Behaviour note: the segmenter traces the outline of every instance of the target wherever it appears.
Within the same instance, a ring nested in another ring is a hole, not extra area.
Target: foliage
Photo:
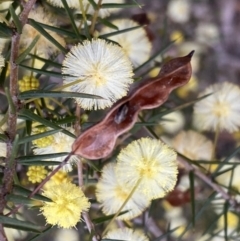
[[[153,33],[151,29],[150,14],[136,14],[130,19],[129,9],[145,9],[138,1],[82,0],[25,0],[0,3],[0,148],[1,185],[0,190],[0,240],[46,240],[53,238],[91,240],[211,240],[231,240],[238,236],[239,224],[239,181],[237,174],[239,168],[238,145],[227,152],[219,152],[218,147],[227,131],[237,131],[228,135],[239,143],[239,99],[240,87],[232,83],[215,84],[201,93],[196,75],[198,69],[195,61],[204,50],[205,42],[193,49],[186,48],[183,34],[178,30],[169,35],[167,25],[161,24],[161,31]],[[189,21],[191,6],[188,1],[170,0],[166,13],[171,21],[180,25]],[[205,36],[210,38],[208,44],[214,44],[219,37],[217,31],[209,29]],[[154,47],[153,34],[161,36],[162,41],[158,48]],[[129,14],[128,18],[118,21],[119,15],[125,12]],[[197,34],[203,42],[203,28],[199,27]],[[69,229],[66,233],[61,233],[60,228]],[[176,50],[171,58],[171,49]],[[184,12],[178,13],[180,7]]]

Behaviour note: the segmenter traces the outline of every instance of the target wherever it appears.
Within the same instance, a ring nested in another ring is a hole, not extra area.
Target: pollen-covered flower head
[[[20,46],[22,50],[22,51],[26,49],[30,45],[37,35],[41,36],[40,37],[36,45],[35,46],[36,50],[36,54],[41,55],[39,56],[47,57],[58,52],[58,48],[34,28],[30,25],[26,24],[23,29],[22,36],[21,34]],[[37,8],[31,10],[29,14],[29,18],[41,23],[52,26],[56,26],[57,22],[51,14],[46,11],[41,7],[37,7]],[[54,32],[50,31],[51,30],[46,30],[57,42],[63,46],[65,46],[65,42],[64,39]]]
[[[39,183],[46,177],[48,172],[44,167],[45,166],[30,166],[28,169],[28,170],[26,174],[28,176],[28,180],[32,183]]]
[[[46,136],[39,139],[33,140],[34,147],[35,146],[39,148],[47,147],[48,146],[54,141],[54,136],[52,135],[48,135],[50,136]],[[33,127],[32,134],[38,134],[43,133],[50,130],[50,128],[46,127],[41,127],[43,126],[34,128]]]
[[[140,140],[134,141],[121,151],[117,158],[118,162],[117,163],[116,171],[117,175],[119,181],[123,183],[128,187],[133,187],[140,181],[138,189],[150,199],[160,198],[166,195],[167,192],[173,190],[177,180],[177,173],[178,173],[176,160],[177,156],[175,151],[159,140],[156,140],[148,138],[141,138]]]
[[[75,92],[91,94],[100,96],[105,99],[81,98],[75,98],[76,102],[84,109],[103,109],[110,106],[119,99],[126,95],[129,87],[133,80],[132,77],[133,75],[131,63],[121,47],[100,39],[89,41],[87,40],[71,49],[71,51],[67,54],[63,64],[62,72],[63,74],[64,84],[70,84],[75,81],[67,90]],[[79,83],[75,83],[78,79]]]
[[[221,130],[226,130],[230,132],[233,132],[239,129],[240,123],[239,121],[240,117],[240,107],[239,103],[240,99],[240,89],[237,85],[227,82],[222,83],[218,83],[210,86],[204,91],[199,95],[200,97],[208,94],[212,94],[198,102],[194,106],[194,126],[201,130],[210,130],[215,131],[219,128]]]
[[[49,181],[46,182],[43,188],[46,189],[48,189],[55,185],[59,185],[63,183],[68,183],[72,181],[72,179],[68,174],[67,172],[60,170],[52,176]]]
[[[134,230],[124,227],[126,228],[121,228],[110,230],[104,237],[104,239],[123,240],[130,241],[147,241],[149,240],[145,234],[142,231],[138,230]]]
[[[177,151],[188,158],[192,160],[210,160],[211,158],[212,153],[213,149],[213,143],[203,135],[197,132],[190,130],[188,131],[181,131],[173,140],[173,146],[175,149]]]
[[[19,87],[19,91],[21,92],[25,91],[34,90],[38,89],[40,84],[39,81],[39,80],[32,76],[28,76],[24,75],[22,79],[18,81]]]
[[[101,204],[104,214],[109,215],[117,213],[119,209],[131,193],[132,189],[125,186],[123,183],[119,182],[116,176],[116,164],[112,163],[105,165],[102,171],[102,175],[97,185],[96,190],[96,195],[97,199]],[[117,219],[128,220],[133,218],[139,215],[148,207],[150,203],[148,199],[144,196],[137,190],[135,190],[131,197],[128,201],[124,207],[122,211],[129,211],[124,214],[117,217]]]
[[[108,16],[112,13],[116,12],[121,8],[101,8],[98,14],[99,16],[99,17],[103,18]],[[84,11],[86,11],[87,14],[93,15],[95,10],[88,0],[82,0]],[[77,10],[80,11],[80,9],[79,0],[67,0],[68,5],[69,7]],[[59,7],[64,7],[61,0],[47,0],[47,2],[48,2],[54,6]],[[113,3],[113,1],[111,0],[102,0],[102,4]],[[121,4],[119,3],[124,3],[124,0],[115,0],[114,3]],[[93,0],[97,5],[98,1],[97,0]]]
[[[53,202],[44,202],[43,207],[41,208],[42,214],[45,216],[47,224],[56,225],[63,228],[68,228],[75,227],[80,220],[82,211],[88,211],[90,204],[82,191],[79,187],[74,184],[68,182],[64,183],[53,185],[49,188],[43,191],[43,195],[51,199]]]
[[[72,145],[75,140],[76,139],[72,137],[68,135],[67,135],[60,131],[50,136],[39,139],[38,140],[34,142],[34,147],[33,151],[35,155],[54,154],[61,153],[65,152],[70,153],[72,149]],[[72,164],[80,160],[79,159],[76,155],[71,155],[71,156],[68,162],[63,168],[63,170],[67,171],[71,171],[72,169]],[[57,157],[53,159],[47,159],[45,160],[61,162],[68,156],[66,155],[58,157]],[[64,128],[73,134],[75,130],[71,127]],[[48,141],[46,146],[42,141],[39,141],[42,139],[46,140],[44,142]]]
[[[118,43],[123,49],[135,67],[138,66],[148,60],[150,56],[151,50],[151,44],[147,36],[147,34],[144,28],[139,28],[132,31],[127,32],[108,37],[110,39]],[[113,20],[112,23],[113,24],[118,27],[119,30],[123,30],[129,28],[135,27],[139,25],[138,23],[132,20],[128,19],[121,19],[119,20]],[[108,33],[113,32],[113,29],[108,27],[104,27],[101,32],[101,34],[105,34]]]

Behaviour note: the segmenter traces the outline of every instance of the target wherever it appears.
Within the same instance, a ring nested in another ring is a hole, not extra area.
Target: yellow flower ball
[[[39,85],[39,80],[34,77],[28,76],[24,76],[22,80],[19,80],[18,85],[19,83],[19,91],[22,92],[32,90],[38,89],[40,84]]]
[[[139,183],[138,189],[145,195],[150,199],[160,198],[166,195],[167,192],[172,191],[176,183],[178,170],[177,169],[177,162],[176,160],[177,156],[175,151],[159,140],[156,140],[148,138],[141,138],[140,140],[134,141],[128,145],[125,149],[123,149],[117,158],[118,162],[117,163],[116,171],[118,180],[122,183],[128,187],[134,187]]]
[[[56,225],[61,228],[67,228],[75,227],[80,220],[82,211],[86,211],[90,208],[90,204],[82,191],[79,187],[74,184],[68,182],[66,183],[52,185],[51,188],[47,189],[43,191],[43,195],[51,199],[53,202],[44,202],[43,207],[40,209],[45,217],[47,223],[52,225]]]
[[[68,181],[68,183],[72,181],[72,179],[68,174],[67,172],[60,170],[58,172],[54,174],[48,182],[44,185],[44,189],[48,189],[54,185],[58,184],[59,185],[63,183],[67,183]]]
[[[204,91],[200,93],[199,98],[206,95],[210,95],[205,98],[195,103],[194,108],[194,113],[193,118],[194,126],[199,130],[209,130],[214,131],[218,130],[220,131],[225,130],[231,133],[239,130],[240,126],[239,117],[240,119],[240,108],[239,104],[240,96],[240,89],[238,85],[228,82],[224,82],[222,83],[218,83],[211,85]]]
[[[39,139],[33,140],[33,144],[37,147],[39,148],[43,148],[48,146],[52,143],[54,139],[53,135],[50,135]],[[40,128],[36,128],[33,130],[33,134],[38,134],[43,133],[50,130],[50,129],[46,127],[42,127]]]
[[[48,171],[43,167],[45,166],[30,166],[28,169],[27,173],[28,179],[30,182],[35,183],[39,183],[43,180],[44,180],[47,175]]]

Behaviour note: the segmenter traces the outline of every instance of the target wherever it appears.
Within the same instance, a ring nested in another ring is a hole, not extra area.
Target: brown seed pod
[[[194,51],[193,51],[186,56],[173,59],[163,65],[158,77],[151,79],[145,81],[132,90],[128,95],[117,102],[109,111],[103,120],[85,131],[77,138],[72,147],[73,154],[78,155],[91,160],[103,158],[109,155],[113,151],[117,137],[131,129],[136,121],[140,111],[146,109],[152,109],[160,106],[166,101],[171,91],[178,87],[187,84],[190,79],[192,72],[190,61]]]

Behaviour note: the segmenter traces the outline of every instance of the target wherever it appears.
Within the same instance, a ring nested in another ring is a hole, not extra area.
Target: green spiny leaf
[[[19,64],[24,60],[25,60],[26,56],[29,54],[36,44],[40,37],[40,35],[37,35],[26,50],[20,54],[16,60],[16,63]]]
[[[38,233],[41,232],[42,227],[26,221],[15,219],[17,218],[12,218],[0,215],[0,223],[4,224],[5,227],[9,227],[14,228],[19,230],[23,230],[27,231],[34,232]]]
[[[66,0],[62,0],[62,3],[68,15],[72,25],[74,31],[76,35],[80,40],[84,40],[82,37],[82,35],[80,35],[77,27],[74,20],[72,11],[71,10],[68,5],[67,1]]]
[[[105,34],[100,35],[99,38],[108,38],[112,36],[118,35],[123,33],[135,30],[139,28],[140,28],[144,27],[140,25],[138,26],[133,27],[120,30]]]
[[[49,76],[60,78],[62,78],[62,77],[61,73],[57,72],[49,71],[43,69],[45,68],[39,69],[38,69],[27,66],[20,64],[19,65],[19,66],[25,69],[27,69],[31,71],[32,72],[33,72]]]
[[[71,98],[75,97],[80,98],[90,98],[99,99],[103,99],[102,97],[90,94],[80,93],[76,92],[60,91],[51,91],[33,90],[29,90],[31,91],[26,91],[19,94],[19,99],[23,99],[36,98],[50,97],[55,98]]]
[[[28,24],[29,24],[34,28],[42,35],[46,38],[53,44],[61,51],[64,53],[67,53],[67,50],[59,43],[41,26],[36,21],[32,19],[28,19]]]
[[[37,134],[21,138],[18,143],[21,144],[28,142],[32,142],[33,141],[47,136],[52,135],[58,132],[61,132],[61,129],[55,129],[57,130],[52,130]]]
[[[64,152],[62,153],[47,154],[41,155],[26,156],[22,156],[18,157],[18,161],[19,163],[23,162],[27,163],[25,162],[34,161],[38,161],[44,159],[52,159],[68,155],[70,153]]]
[[[39,116],[35,114],[29,110],[25,109],[22,109],[19,113],[22,117],[26,117],[26,118],[40,123],[46,126],[50,127],[54,129],[63,129],[62,132],[63,133],[71,137],[76,138],[75,135],[59,126],[54,123]]]
[[[13,9],[12,5],[9,6],[10,13],[12,17],[14,23],[16,27],[19,34],[23,33],[22,32],[22,25],[18,17],[15,12],[14,7]]]

